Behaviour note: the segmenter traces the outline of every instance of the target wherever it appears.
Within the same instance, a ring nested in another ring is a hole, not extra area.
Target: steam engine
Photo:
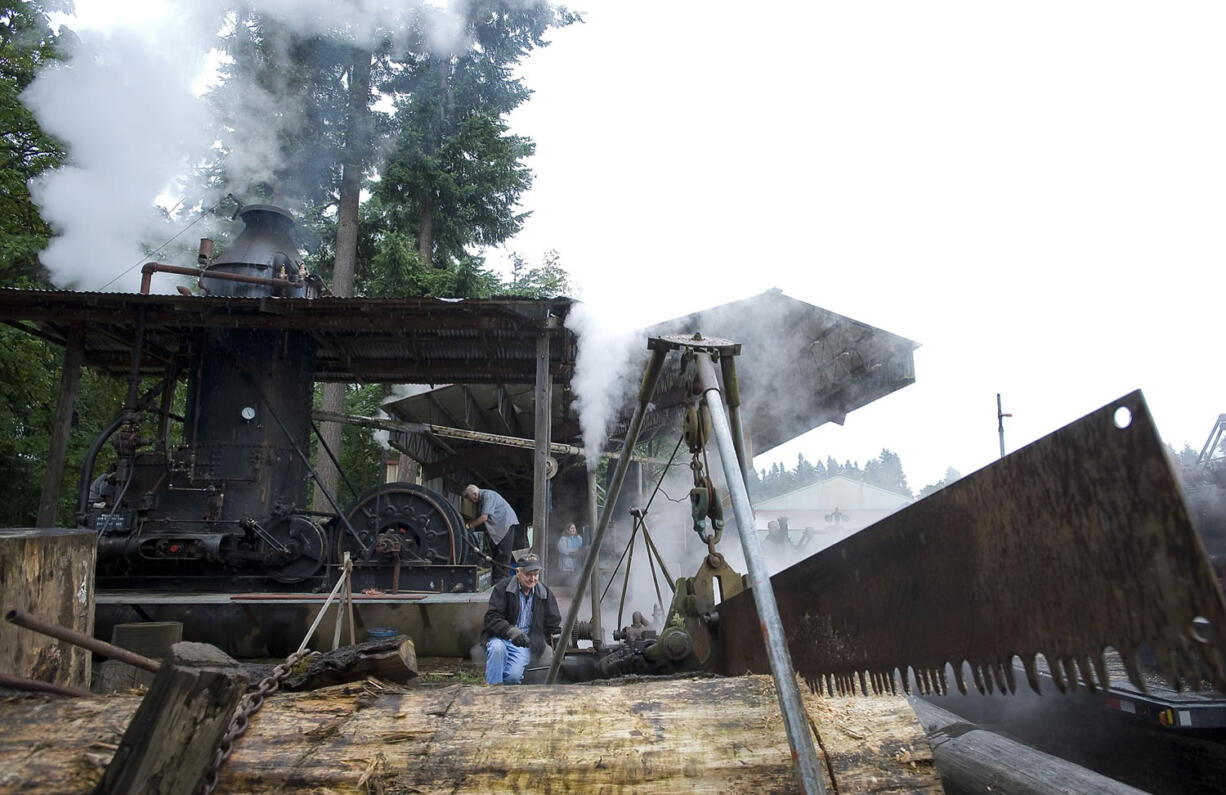
[[[355,587],[414,588],[410,574],[425,572],[421,587],[434,591],[475,589],[475,547],[457,510],[442,495],[411,483],[383,484],[346,507],[334,503],[332,512],[306,510],[312,469],[309,461],[316,345],[305,331],[211,327],[196,334],[163,384],[139,398],[139,338],[124,411],[92,445],[82,471],[77,521],[97,531],[99,586],[167,585],[188,588],[271,588],[293,584],[295,588],[327,586],[347,551],[355,565]],[[287,211],[269,205],[250,205],[239,211],[246,227],[227,252],[210,262],[203,243],[200,270],[156,266],[160,270],[197,275],[205,296],[265,300],[318,298],[321,282],[307,273],[292,237],[293,219]],[[187,385],[180,440],[172,443],[170,426],[176,386],[184,378]],[[108,438],[118,454],[114,470],[96,481],[93,463]],[[142,438],[145,418],[158,415],[156,438]]]

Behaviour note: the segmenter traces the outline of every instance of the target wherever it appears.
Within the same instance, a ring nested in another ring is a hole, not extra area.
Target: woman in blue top
[[[583,538],[577,534],[576,525],[572,522],[567,527],[563,534],[558,540],[556,547],[559,554],[559,571],[562,575],[561,579],[568,582],[574,579],[574,575],[578,568],[579,554],[583,544]]]

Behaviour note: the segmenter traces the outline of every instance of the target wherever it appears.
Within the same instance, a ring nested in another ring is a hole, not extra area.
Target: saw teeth
[[[1148,692],[1137,660],[1137,650],[1134,649],[1126,653],[1121,651],[1120,655],[1130,682],[1135,687],[1142,693]]]
[[[1052,657],[1048,659],[1048,666],[1054,683],[1058,691],[1063,694],[1067,692],[1067,686],[1064,677],[1059,658]]]
[[[1062,666],[1070,692],[1075,693],[1078,686],[1078,677],[1075,665],[1075,658],[1071,657],[1065,657],[1062,661]]]
[[[1110,686],[1110,677],[1108,672],[1104,653],[1100,651],[1098,654],[1091,658],[1091,661],[1095,670],[1099,684],[1102,690],[1106,691]]]
[[[1076,660],[1077,669],[1085,686],[1092,694],[1096,692],[1096,688],[1095,678],[1092,672],[1091,664],[1089,659],[1080,655]]]
[[[1037,694],[1041,695],[1040,681],[1038,675],[1034,654],[1023,655],[1022,661],[1027,681],[1032,690]]]
[[[955,682],[959,691],[964,695],[968,694],[968,690],[963,673],[963,663],[961,661],[954,669]]]

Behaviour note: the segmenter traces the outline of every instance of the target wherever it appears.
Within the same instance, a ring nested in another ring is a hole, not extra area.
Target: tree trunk
[[[422,209],[419,219],[419,237],[418,242],[419,248],[418,253],[421,264],[426,266],[433,265],[433,251],[434,243],[433,214],[430,208]]]
[[[350,71],[349,90],[350,108],[341,182],[332,291],[338,297],[352,296],[355,269],[362,170],[370,146],[369,123],[369,102],[371,71],[371,53],[364,51],[355,51]],[[342,506],[348,501],[338,493],[339,473],[329,457],[320,449],[316,466],[319,480],[315,488],[313,506],[315,510],[332,511],[332,506],[323,494],[324,489]],[[322,407],[326,412],[343,413],[345,384],[324,384]],[[319,430],[323,440],[339,461],[341,453],[341,424],[323,421]]]
[[[303,694],[270,695],[221,771],[218,791],[256,793],[296,791],[466,793],[521,791],[750,792],[796,792],[798,785],[771,678],[769,676],[633,681],[623,685],[495,686],[458,685],[444,688],[392,688],[371,680],[361,686],[343,685]],[[93,785],[136,706],[134,696],[112,696],[87,699],[38,697],[0,702],[0,789],[11,791],[40,787],[53,792],[83,792]],[[828,792],[940,792],[923,729],[902,697],[826,699],[804,691],[806,706],[817,731]]]

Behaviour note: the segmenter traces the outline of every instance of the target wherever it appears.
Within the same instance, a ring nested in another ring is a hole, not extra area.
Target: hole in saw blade
[[[1125,429],[1131,424],[1132,418],[1132,413],[1129,408],[1122,406],[1117,408],[1113,415],[1113,420],[1116,427],[1120,429]]]
[[[1212,626],[1210,621],[1202,616],[1198,616],[1191,620],[1190,629],[1191,637],[1196,641],[1203,644],[1207,644],[1211,642],[1212,638]]]

